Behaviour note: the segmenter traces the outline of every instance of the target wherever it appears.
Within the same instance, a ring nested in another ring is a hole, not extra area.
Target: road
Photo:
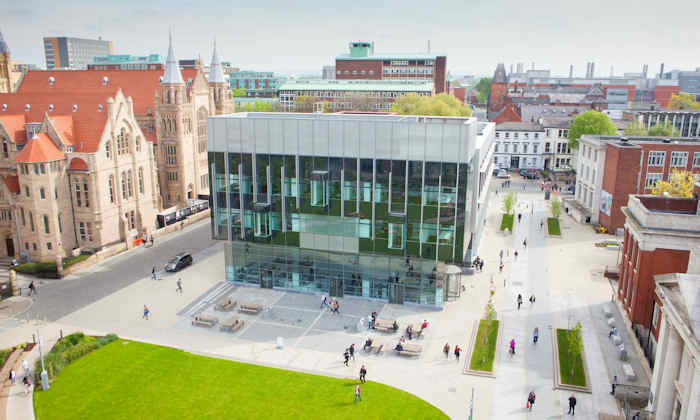
[[[210,238],[210,223],[207,219],[187,227],[182,231],[175,232],[157,240],[152,248],[138,248],[110,258],[83,271],[61,280],[41,280],[35,302],[31,308],[18,317],[29,320],[38,319],[51,322],[93,303],[150,275],[153,265],[158,266],[161,270],[166,262],[179,252],[188,252],[194,255],[194,265],[198,263],[196,254],[218,243]]]

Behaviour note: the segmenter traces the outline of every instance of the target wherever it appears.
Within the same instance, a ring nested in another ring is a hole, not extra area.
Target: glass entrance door
[[[333,297],[343,297],[344,293],[343,283],[343,279],[340,277],[334,277],[329,279],[329,295]]]
[[[388,283],[388,297],[389,303],[394,304],[403,304],[404,302],[405,288],[405,284],[393,283]]]

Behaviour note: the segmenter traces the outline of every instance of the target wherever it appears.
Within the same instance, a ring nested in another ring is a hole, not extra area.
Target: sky
[[[322,66],[334,64],[335,55],[347,52],[348,42],[356,40],[375,41],[375,52],[425,52],[430,39],[432,51],[447,54],[448,70],[455,74],[492,75],[497,63],[504,62],[507,68],[519,62],[525,63],[525,68],[550,69],[554,75],[568,75],[570,63],[574,65],[574,74],[583,76],[588,61],[596,62],[596,76],[609,76],[612,65],[617,76],[625,72],[640,72],[643,64],[649,64],[649,75],[657,73],[663,61],[666,69],[692,70],[700,66],[700,30],[697,25],[700,8],[699,0],[590,0],[582,1],[552,0],[368,1],[266,0],[262,1],[190,0],[151,1],[73,0],[62,2],[42,0],[0,0],[4,4],[0,29],[11,50],[13,59],[45,66],[42,38],[46,36],[69,36],[112,40],[116,54],[144,55],[158,53],[165,57],[167,52],[168,32],[172,26],[176,56],[180,59],[200,57],[208,64],[215,37],[221,58],[245,70],[274,71],[289,74],[320,74]]]

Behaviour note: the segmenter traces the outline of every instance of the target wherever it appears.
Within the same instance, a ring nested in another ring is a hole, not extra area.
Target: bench
[[[386,332],[393,332],[397,331],[398,328],[394,328],[393,323],[394,325],[394,321],[379,319],[377,319],[374,324],[374,329]]]
[[[635,373],[630,363],[622,363],[622,370],[625,377],[628,381],[636,381],[637,378]]]
[[[223,298],[219,300],[215,306],[215,310],[223,311],[227,311],[233,309],[236,305],[236,301],[229,297],[227,298]]]
[[[258,314],[263,308],[263,305],[258,304],[246,303],[240,303],[239,308],[239,312],[254,314]]]
[[[396,350],[394,347],[394,351],[398,353],[399,355],[408,356],[418,356],[420,355],[422,350],[422,346],[415,344],[404,343],[403,345],[402,343],[403,350]]]
[[[206,327],[213,327],[217,322],[218,324],[218,320],[216,317],[206,316],[199,314],[201,315],[195,315],[194,319],[192,321],[192,325]]]
[[[244,323],[244,321],[239,319],[238,317],[232,317],[226,321],[221,324],[220,330],[223,331],[227,331],[232,333],[237,331],[243,327]]]
[[[382,340],[373,339],[372,341],[372,345],[368,347],[363,346],[363,350],[368,353],[372,353],[372,351],[376,351],[376,354],[380,354],[382,351],[385,344]]]

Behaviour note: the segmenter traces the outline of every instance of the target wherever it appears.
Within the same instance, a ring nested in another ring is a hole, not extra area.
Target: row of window
[[[673,151],[672,150],[670,160],[670,167],[687,167],[688,162],[689,152]],[[665,166],[666,156],[666,151],[650,151],[648,155],[648,166]],[[693,157],[693,162],[692,167],[696,168],[700,167],[700,152],[694,152]]]
[[[533,143],[531,149],[529,143],[522,143],[522,151],[519,151],[519,143],[512,143],[512,153],[520,153],[527,154],[531,150],[532,154],[537,154],[539,151],[539,144]],[[511,153],[511,143],[504,142],[503,145],[503,153]],[[500,149],[501,143],[497,142],[496,141],[494,151],[495,153],[499,153],[501,148]]]
[[[373,75],[375,71],[371,70],[368,71],[362,70],[359,72],[359,74],[363,75],[370,74],[368,75]],[[337,74],[339,75],[343,74],[345,75],[349,75],[351,72],[348,70],[343,71],[339,70],[337,70]],[[356,75],[358,74],[358,71],[357,70],[353,70],[352,73],[352,75]]]
[[[497,131],[495,134],[495,138],[500,138],[511,139],[509,138],[517,139],[521,138],[526,139],[540,139],[543,133],[537,132],[519,132]],[[546,137],[552,138],[555,133],[558,138],[568,138],[568,129],[545,129],[544,133]]]
[[[20,215],[20,220],[24,228],[29,224],[30,231],[34,232],[35,230],[34,216],[32,211],[27,211],[25,216],[24,208],[19,207]],[[49,216],[45,214],[42,217],[44,233],[48,234],[51,233],[50,223]],[[59,213],[57,217],[58,225],[57,223],[59,233],[62,233],[61,215]]]
[[[53,173],[60,172],[63,167],[62,163],[58,161],[55,162],[45,163],[21,164],[19,165],[20,173],[24,175],[28,175],[31,173],[37,175],[41,174],[42,175],[48,172]]]
[[[40,199],[45,200],[47,197],[46,191],[44,187],[40,187],[39,190]],[[30,196],[31,198],[31,191],[30,187],[25,185],[24,190],[25,188],[25,196],[29,198]],[[54,190],[55,199],[58,199],[58,191],[56,187]]]
[[[131,153],[131,137],[129,133],[123,128],[122,128],[119,133],[116,137],[117,155],[120,156],[125,155]],[[112,155],[112,141],[108,140],[105,145],[105,154],[107,159],[111,159]],[[135,148],[136,152],[141,152],[141,139],[138,135],[135,140]]]
[[[433,75],[433,67],[427,68],[401,67],[383,67],[383,74],[416,74]]]
[[[581,150],[583,158],[584,157],[585,157],[590,160],[593,160],[593,162],[597,162],[598,155],[598,151],[597,149],[593,149],[593,147],[583,144]]]

